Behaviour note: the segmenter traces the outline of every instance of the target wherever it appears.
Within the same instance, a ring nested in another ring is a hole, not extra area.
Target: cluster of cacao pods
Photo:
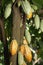
[[[25,37],[24,37],[24,39],[23,39],[23,44],[20,47],[19,51],[21,54],[20,56],[18,52],[18,63],[19,65],[27,65],[26,62],[25,62],[25,64],[24,64],[24,61],[25,61],[24,58],[26,59],[27,62],[31,62],[32,61],[32,53],[29,46],[28,46],[28,43]],[[23,59],[21,63],[20,60]],[[23,58],[22,57],[20,57],[22,54]],[[22,63],[22,64],[21,64]]]
[[[25,58],[28,62],[31,62],[32,60],[32,53],[28,45],[28,43],[25,37],[24,36],[23,43],[19,48],[19,52],[18,49],[18,44],[16,40],[12,40],[10,44],[10,51],[11,55],[15,55],[17,52],[18,50],[18,64],[21,65],[26,65],[25,61],[24,60],[24,56]],[[22,62],[21,60],[22,58]]]

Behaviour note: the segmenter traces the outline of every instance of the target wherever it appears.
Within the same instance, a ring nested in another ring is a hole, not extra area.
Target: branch
[[[2,33],[4,45],[6,43],[5,36],[4,28],[3,19],[0,18],[0,26]]]
[[[34,65],[40,61],[41,59],[42,58],[38,58],[37,60],[33,62],[33,65]]]
[[[9,57],[8,52],[8,45],[6,43],[5,32],[4,27],[4,23],[3,19],[0,18],[0,26],[2,35],[2,39],[4,44],[4,57],[5,65],[9,65],[9,60],[8,55]]]
[[[0,0],[0,7],[1,5],[2,0]]]

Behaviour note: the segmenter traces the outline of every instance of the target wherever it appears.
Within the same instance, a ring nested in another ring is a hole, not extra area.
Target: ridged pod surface
[[[38,29],[39,29],[40,25],[40,19],[38,15],[36,14],[34,21],[35,25],[35,28]]]
[[[10,16],[11,12],[11,10],[12,4],[10,3],[6,6],[4,14],[5,19],[6,19]]]
[[[27,30],[25,30],[25,36],[27,40],[27,41],[30,45],[31,40],[31,36],[29,31]]]
[[[28,19],[32,18],[32,13],[31,6],[29,2],[30,1],[24,0],[26,1],[22,1],[22,7],[26,15],[27,20]]]
[[[28,62],[31,62],[32,60],[32,53],[28,45],[25,45],[25,57]]]
[[[24,58],[21,52],[19,50],[18,55],[18,65],[23,65],[24,62]]]
[[[43,20],[41,20],[41,24],[40,28],[43,33]]]
[[[17,52],[18,48],[18,44],[16,40],[12,40],[10,44],[10,51],[11,55],[15,55]]]

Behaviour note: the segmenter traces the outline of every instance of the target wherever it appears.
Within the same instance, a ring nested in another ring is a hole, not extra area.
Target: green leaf
[[[32,0],[32,2],[40,8],[42,8],[43,2],[43,0]]]

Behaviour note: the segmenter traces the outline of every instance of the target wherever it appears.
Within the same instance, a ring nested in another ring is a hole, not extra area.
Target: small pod
[[[32,42],[31,41],[31,36],[29,31],[27,30],[25,30],[25,36],[27,40],[28,43]]]
[[[19,0],[18,3],[18,7],[22,6],[21,5],[21,1]]]
[[[32,4],[31,6],[35,11],[39,9],[38,8],[37,6]]]
[[[43,33],[43,20],[41,20],[41,23],[40,28]]]
[[[21,52],[19,50],[18,55],[18,65],[23,65],[24,62],[24,58]]]
[[[20,51],[24,56],[24,52],[25,50],[24,45],[21,45],[20,47]]]
[[[27,46],[28,43],[25,37],[24,36],[23,41],[24,46],[26,44]]]
[[[12,0],[13,4],[15,1],[16,0]]]
[[[35,25],[35,28],[38,29],[39,29],[40,25],[40,19],[38,15],[36,14],[34,21]]]
[[[17,52],[18,48],[18,44],[16,40],[12,40],[10,44],[10,51],[11,55],[15,55]]]
[[[11,12],[11,10],[12,4],[10,3],[6,6],[4,14],[5,19],[6,19],[10,16]]]

